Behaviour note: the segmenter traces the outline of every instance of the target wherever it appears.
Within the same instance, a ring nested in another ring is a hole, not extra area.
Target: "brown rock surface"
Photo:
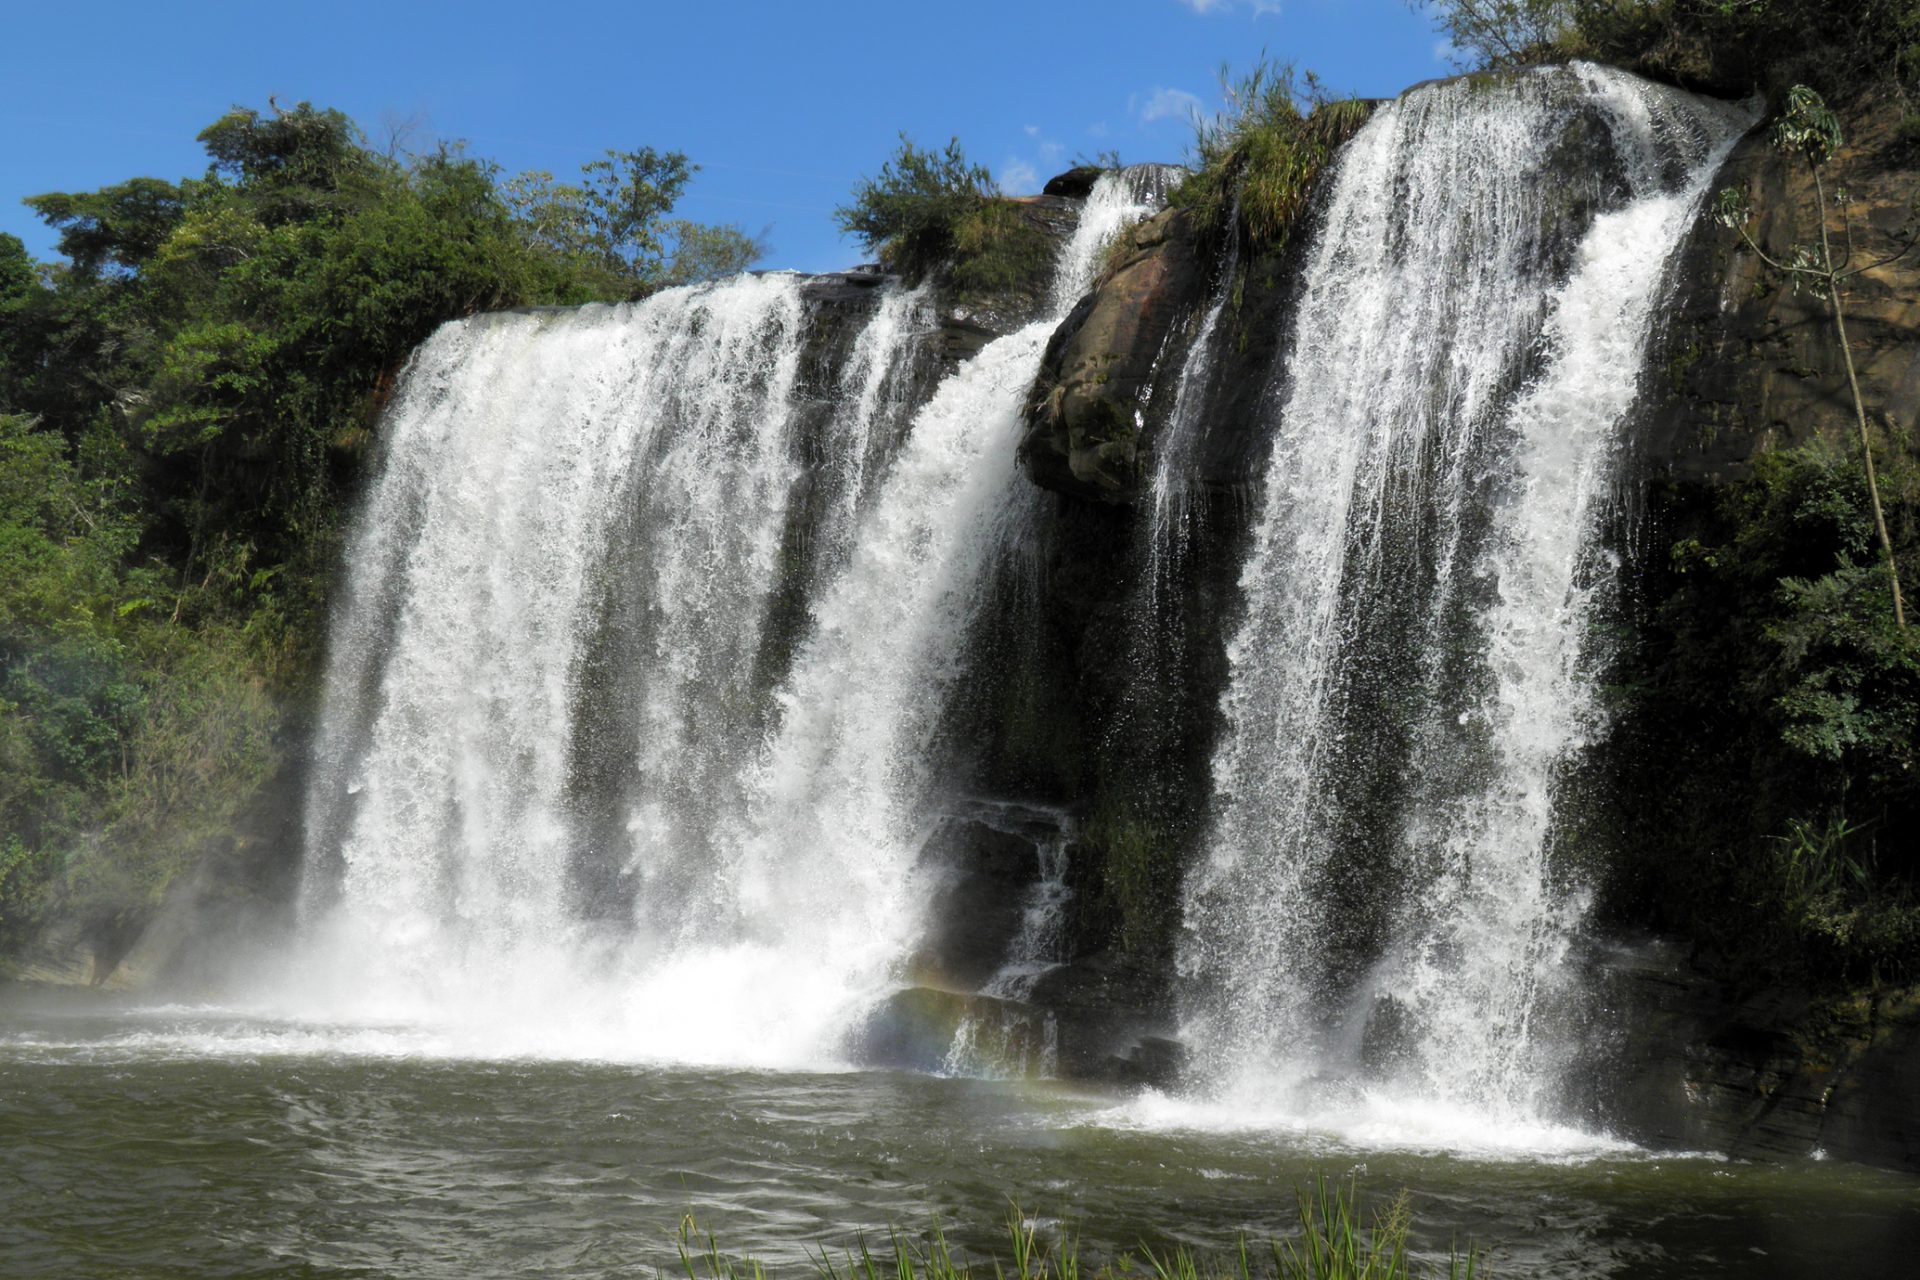
[[[1186,211],[1170,209],[1134,227],[1115,248],[1092,293],[1067,318],[1053,336],[1027,406],[1027,429],[1021,445],[1021,457],[1032,478],[1044,487],[1110,503],[1131,503],[1140,493],[1144,404],[1159,356],[1175,324],[1200,302],[1206,287],[1206,269],[1197,248],[1195,222]]]
[[[1784,281],[1714,218],[1704,216],[1681,250],[1674,312],[1661,342],[1655,343],[1645,444],[1656,472],[1681,482],[1723,483],[1738,480],[1756,455],[1820,435],[1850,445],[1854,427],[1843,362],[1824,297]],[[1852,278],[1843,296],[1849,333],[1868,413],[1877,426],[1909,440],[1920,401],[1920,250],[1896,262]],[[1842,186],[1852,198],[1857,262],[1871,262],[1894,251],[1920,181],[1914,158],[1896,137],[1900,106],[1881,100],[1841,113],[1847,143],[1823,171],[1829,197]],[[1752,235],[1776,259],[1788,258],[1795,244],[1818,240],[1817,198],[1805,165],[1776,151],[1763,125],[1737,145],[1715,186],[1745,190],[1755,212]],[[1838,235],[1841,218],[1829,208],[1829,227]]]

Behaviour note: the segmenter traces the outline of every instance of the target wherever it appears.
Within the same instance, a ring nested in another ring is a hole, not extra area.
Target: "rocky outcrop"
[[[1674,308],[1649,364],[1644,445],[1655,476],[1686,484],[1716,485],[1739,479],[1759,454],[1822,436],[1850,445],[1856,430],[1841,352],[1824,296],[1791,285],[1742,244],[1737,231],[1705,216],[1694,229],[1679,255]],[[1895,439],[1909,437],[1920,407],[1920,250],[1851,278],[1842,299],[1864,402],[1875,424]],[[1852,204],[1856,263],[1870,263],[1896,252],[1920,187],[1919,153],[1899,138],[1902,107],[1892,101],[1867,101],[1841,113],[1846,143],[1822,173],[1828,196],[1844,188]],[[1728,159],[1716,187],[1743,190],[1753,208],[1752,236],[1777,261],[1819,238],[1818,201],[1805,164],[1780,153],[1763,127],[1743,138]],[[1838,211],[1828,209],[1828,225],[1837,236],[1841,226]]]
[[[1089,195],[1098,179],[1105,170],[1100,165],[1080,164],[1065,172],[1057,175],[1047,181],[1042,190],[1042,195],[1083,199]]]
[[[1195,220],[1186,210],[1168,210],[1131,229],[1115,247],[1092,292],[1066,318],[1051,339],[1026,409],[1027,426],[1019,454],[1029,473],[1042,487],[1098,501],[1130,504],[1139,497],[1147,418],[1147,396],[1177,322],[1189,316],[1205,295],[1210,268],[1200,251]]]
[[[1859,443],[1842,351],[1824,295],[1795,288],[1715,218],[1703,215],[1679,251],[1672,311],[1649,349],[1635,439],[1644,468],[1631,492],[1627,582],[1637,634],[1615,687],[1629,689],[1594,765],[1610,792],[1610,884],[1600,912],[1613,927],[1665,927],[1686,938],[1727,931],[1739,939],[1701,946],[1697,966],[1681,959],[1681,943],[1624,950],[1603,987],[1618,1029],[1597,1114],[1640,1140],[1765,1158],[1814,1152],[1896,1168],[1920,1168],[1920,1024],[1913,992],[1845,985],[1835,961],[1813,966],[1825,979],[1760,979],[1719,953],[1748,946],[1748,928],[1789,930],[1786,921],[1739,926],[1740,913],[1698,904],[1731,892],[1747,903],[1740,867],[1762,863],[1788,823],[1818,804],[1827,766],[1784,744],[1774,672],[1798,662],[1775,641],[1773,584],[1788,573],[1817,575],[1833,568],[1837,547],[1807,525],[1775,523],[1750,480],[1765,457],[1820,439],[1841,459],[1858,459]],[[1850,342],[1879,456],[1912,449],[1920,402],[1920,251],[1854,276],[1843,294]],[[1920,180],[1920,164],[1899,137],[1900,105],[1865,99],[1839,112],[1846,144],[1822,173],[1828,196],[1848,191],[1856,264],[1894,255]],[[1744,192],[1752,208],[1751,235],[1777,260],[1818,239],[1820,204],[1804,163],[1780,154],[1763,126],[1737,144],[1715,185]],[[1853,789],[1848,812],[1867,814],[1881,868],[1911,865],[1912,827],[1898,804]],[[1844,254],[1840,212],[1829,203],[1827,224]]]
[[[1791,986],[1753,985],[1745,989],[1700,974],[1671,944],[1652,943],[1616,951],[1597,980],[1612,1031],[1587,1080],[1594,1116],[1622,1135],[1653,1146],[1724,1152],[1739,1158],[1782,1159],[1819,1155],[1920,1173],[1920,988],[1898,988],[1868,993],[1818,994]]]

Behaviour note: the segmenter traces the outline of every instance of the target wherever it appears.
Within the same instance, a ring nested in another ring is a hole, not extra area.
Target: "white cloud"
[[[1204,14],[1226,8],[1229,0],[1178,0],[1183,4],[1197,13]]]
[[[1156,87],[1143,98],[1136,94],[1130,100],[1130,106],[1143,124],[1168,117],[1188,122],[1204,112],[1203,104],[1195,94],[1176,88]]]
[[[1039,187],[1039,176],[1034,166],[1027,161],[1014,159],[1006,162],[1002,165],[997,181],[1000,192],[1005,195],[1026,195],[1035,193]]]
[[[1024,127],[1024,132],[1030,137],[1038,137],[1041,132],[1040,126],[1029,124]]]

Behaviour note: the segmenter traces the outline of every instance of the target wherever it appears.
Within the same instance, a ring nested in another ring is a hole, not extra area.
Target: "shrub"
[[[941,151],[922,150],[902,133],[898,148],[875,177],[864,179],[855,187],[851,203],[835,210],[835,220],[844,233],[852,235],[888,269],[916,278],[933,270],[955,251],[961,221],[980,210],[992,196],[991,176],[986,168],[968,161],[956,137]]]
[[[1360,100],[1332,100],[1313,76],[1298,77],[1290,66],[1263,62],[1237,80],[1221,72],[1227,108],[1217,119],[1196,121],[1195,172],[1173,193],[1173,204],[1194,209],[1204,226],[1243,236],[1254,253],[1282,249],[1304,213],[1315,184],[1338,149],[1368,118],[1371,106]]]
[[[1052,238],[1008,200],[987,200],[957,219],[952,228],[950,281],[958,297],[967,299],[1019,290],[1045,289],[1056,247]]]

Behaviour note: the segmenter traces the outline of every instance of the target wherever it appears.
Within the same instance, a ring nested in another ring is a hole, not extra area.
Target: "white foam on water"
[[[1447,1155],[1486,1162],[1579,1163],[1604,1160],[1651,1159],[1657,1155],[1630,1142],[1570,1125],[1520,1121],[1492,1124],[1480,1110],[1433,1101],[1401,1098],[1373,1091],[1351,1091],[1286,1105],[1265,1090],[1231,1098],[1197,1098],[1151,1090],[1078,1121],[1100,1127],[1139,1132],[1224,1134],[1279,1138],[1291,1149],[1317,1150],[1329,1155],[1386,1151],[1426,1155]],[[1659,1158],[1675,1158],[1672,1153],[1659,1153]]]

